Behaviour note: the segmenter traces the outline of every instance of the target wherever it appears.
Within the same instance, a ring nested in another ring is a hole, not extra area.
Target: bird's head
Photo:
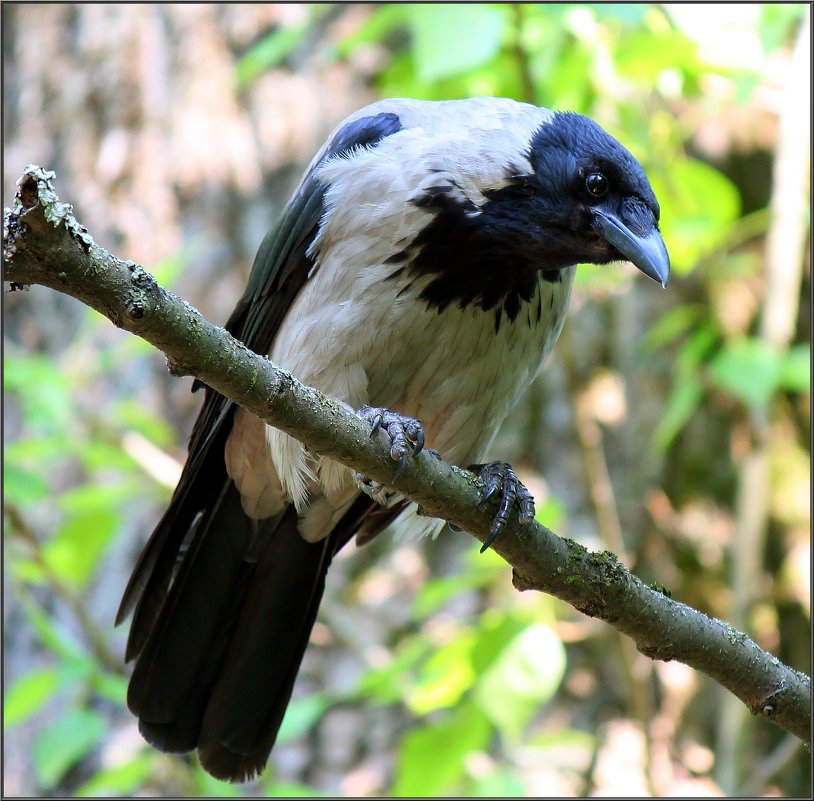
[[[547,261],[559,259],[558,267],[580,262],[603,264],[618,260],[629,260],[646,275],[666,286],[670,270],[669,256],[659,230],[659,205],[644,171],[633,155],[590,118],[570,112],[560,112],[537,129],[532,138],[527,156],[533,173],[514,175],[512,180],[529,189],[537,212],[534,217],[541,223]]]
[[[319,172],[328,186],[352,174],[354,190],[376,198],[376,209],[400,223],[397,251],[384,259],[398,277],[406,273],[426,278],[419,297],[439,311],[451,304],[496,310],[515,320],[523,304],[532,300],[541,280],[560,284],[564,269],[580,263],[602,264],[628,259],[645,274],[665,286],[670,272],[669,258],[659,230],[659,205],[642,167],[629,151],[589,118],[570,112],[553,112],[492,97],[427,105],[401,100],[388,101],[390,134],[374,147],[355,150],[343,159],[331,158]],[[407,210],[394,207],[400,191],[409,192]],[[370,206],[366,199],[360,224],[370,227]],[[383,114],[354,121],[356,128],[373,119],[382,122]],[[336,226],[335,238],[347,237],[347,227]],[[376,191],[370,191],[369,180],[379,181]],[[359,170],[360,159],[365,161],[366,171]]]

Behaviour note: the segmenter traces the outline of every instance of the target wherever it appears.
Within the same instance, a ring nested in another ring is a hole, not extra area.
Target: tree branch
[[[162,289],[142,266],[119,259],[102,249],[73,217],[70,206],[60,203],[53,187],[54,173],[29,165],[19,180],[15,207],[4,212],[4,279],[15,290],[37,283],[73,296],[105,315],[117,326],[141,337],[165,353],[173,375],[193,375],[267,422],[304,442],[312,452],[325,455],[395,489],[418,503],[424,514],[443,518],[484,542],[497,509],[495,502],[478,509],[482,486],[476,477],[425,452],[408,462],[397,482],[393,480],[395,466],[382,439],[371,438],[368,426],[339,403],[306,386],[262,356],[253,353],[223,330],[207,322],[194,308]],[[540,590],[556,596],[587,615],[599,617],[632,638],[639,651],[654,659],[676,659],[709,675],[743,701],[753,714],[761,715],[810,744],[810,678],[786,666],[725,623],[670,599],[665,590],[647,586],[628,572],[611,552],[592,552],[536,523],[519,530],[515,515],[492,547],[513,569],[513,585],[519,590]]]

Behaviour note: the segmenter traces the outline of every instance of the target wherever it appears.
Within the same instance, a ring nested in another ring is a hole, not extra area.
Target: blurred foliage
[[[41,354],[5,351],[4,380],[6,412],[16,405],[23,414],[20,435],[4,446],[4,523],[7,578],[37,639],[52,658],[52,666],[27,673],[4,689],[4,730],[9,731],[57,700],[64,708],[37,739],[32,759],[37,786],[46,793],[54,790],[78,762],[96,750],[107,731],[104,710],[124,705],[127,684],[122,664],[106,641],[110,620],[95,622],[87,606],[86,591],[106,565],[106,554],[116,536],[152,488],[143,471],[121,444],[124,435],[138,433],[165,448],[174,438],[167,424],[125,401],[100,407],[94,398],[117,359],[132,359],[129,339],[122,338],[118,349],[82,363],[83,354],[95,353],[94,331],[102,322],[89,311],[70,347],[75,360],[72,370],[55,371],[52,359]],[[103,786],[127,795],[146,775],[134,767],[146,761],[141,758],[126,768],[116,769],[117,781],[104,785],[102,774],[95,778]],[[43,602],[46,587],[75,615],[84,636],[74,636]],[[61,479],[76,468],[83,476],[80,484],[66,487]],[[168,500],[169,490],[157,488],[161,497]],[[33,529],[49,532],[41,538]]]
[[[792,346],[778,353],[756,333],[760,302],[761,247],[769,223],[767,187],[760,207],[745,214],[743,198],[755,188],[741,184],[722,158],[707,157],[693,143],[700,119],[724,112],[709,90],[718,80],[732,87],[733,107],[751,108],[770,59],[790,46],[805,10],[801,4],[765,4],[751,23],[763,52],[752,68],[721,58],[712,63],[669,5],[564,3],[553,5],[392,4],[369,7],[339,39],[320,45],[322,58],[342,64],[378,53],[372,83],[378,95],[438,99],[491,94],[594,115],[642,161],[662,206],[662,226],[674,266],[673,301],[653,322],[633,358],[669,367],[657,376],[669,388],[650,442],[669,490],[674,528],[631,540],[637,564],[646,574],[656,562],[673,565],[673,595],[726,617],[727,564],[708,518],[688,522],[676,513],[689,501],[735,513],[731,475],[718,479],[713,458],[734,447],[751,412],[765,413],[783,433],[772,450],[773,502],[770,524],[781,544],[765,557],[776,582],[776,607],[764,602],[751,624],[776,647],[779,625],[795,626],[781,640],[806,640],[809,610],[799,598],[799,532],[809,525],[810,510],[782,500],[808,481],[810,332],[801,321]],[[152,353],[141,341],[121,337],[113,347],[98,348],[98,328],[110,325],[88,312],[61,345],[59,370],[52,355],[7,345],[4,376],[6,410],[16,421],[4,448],[6,578],[44,657],[5,688],[5,737],[49,708],[57,710],[37,737],[31,760],[35,786],[43,794],[130,796],[147,786],[190,795],[245,795],[247,790],[214,781],[192,761],[157,754],[142,743],[105,744],[107,713],[125,705],[126,682],[119,639],[113,644],[108,610],[99,618],[89,599],[104,575],[115,539],[127,528],[149,529],[153,510],[168,499],[169,489],[127,443],[134,434],[142,444],[181,456],[173,428],[134,400],[100,401],[124,361],[136,383]],[[563,644],[564,632],[584,620],[552,598],[518,596],[507,587],[506,566],[490,552],[476,557],[474,545],[455,573],[426,575],[385,661],[367,666],[354,688],[341,692],[326,688],[291,703],[280,736],[280,746],[308,736],[337,704],[392,708],[414,722],[399,739],[390,783],[378,792],[407,798],[429,795],[495,796],[534,794],[526,766],[544,764],[552,774],[588,774],[599,758],[604,720],[632,714],[638,691],[613,672],[619,644],[588,626]],[[285,70],[337,7],[318,3],[289,25],[278,26],[234,60],[234,84],[243,93],[270,70]],[[675,742],[693,776],[710,776],[715,763],[696,756],[714,747],[715,723],[704,714],[710,688],[695,694],[677,714],[690,721]],[[621,270],[581,270],[576,293],[599,302],[628,285],[631,277]],[[769,776],[759,790],[804,796],[809,778],[796,762],[780,776]],[[277,796],[319,796],[313,788],[278,777],[272,764],[253,790]],[[755,302],[732,323],[719,300],[737,290]],[[767,755],[782,739],[779,731],[751,733],[750,753]],[[557,531],[566,504],[551,496],[537,516]],[[589,708],[573,719],[550,713],[557,694]],[[478,612],[455,616],[448,609],[462,595],[479,599]],[[781,658],[805,670],[806,645],[780,651]],[[187,260],[180,253],[163,265],[168,280],[177,276]],[[365,565],[343,598],[349,605],[365,574]],[[602,699],[591,675],[603,676]]]

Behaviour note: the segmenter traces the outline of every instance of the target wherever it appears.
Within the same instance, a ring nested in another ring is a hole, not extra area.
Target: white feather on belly
[[[562,283],[539,282],[543,312],[541,321],[536,323],[538,296],[529,303],[530,316],[524,308],[513,323],[504,316],[498,332],[494,325],[494,313],[475,308],[450,307],[440,315],[416,298],[396,297],[404,285],[398,281],[372,283],[358,279],[342,289],[349,301],[338,305],[332,301],[339,289],[329,277],[341,271],[319,270],[298,298],[284,322],[271,354],[272,360],[294,373],[300,380],[347,404],[353,411],[364,405],[381,406],[418,419],[425,425],[427,447],[436,448],[445,460],[463,466],[482,461],[503,419],[536,374],[561,329],[571,285],[572,271],[566,271]],[[244,509],[268,509],[261,498],[274,497],[279,486],[285,499],[293,502],[304,519],[300,529],[310,538],[330,532],[326,524],[339,519],[330,510],[344,510],[357,493],[349,469],[326,458],[314,459],[300,442],[273,427],[266,427],[267,461],[265,470],[257,470],[259,456],[252,447],[251,480],[237,481],[241,493],[251,492],[257,499],[244,499]],[[403,527],[415,533],[439,530],[435,520],[403,514]],[[416,284],[409,292],[419,293],[422,285]],[[312,505],[318,495],[326,502]],[[266,475],[266,487],[257,477]]]
[[[308,252],[316,264],[282,322],[268,356],[301,380],[357,410],[363,405],[380,406],[420,420],[425,426],[427,446],[437,449],[445,460],[463,466],[482,461],[505,416],[536,374],[561,330],[571,290],[573,268],[564,269],[561,282],[538,281],[537,293],[512,322],[505,314],[496,332],[494,310],[449,305],[441,314],[418,297],[432,277],[418,277],[389,263],[387,259],[407,246],[432,218],[432,212],[408,201],[429,174],[442,181],[457,175],[456,187],[476,206],[483,202],[482,188],[497,188],[507,181],[500,145],[515,154],[525,152],[519,140],[528,130],[504,125],[498,114],[487,129],[468,131],[468,154],[477,154],[461,164],[459,143],[451,135],[428,136],[429,128],[406,130],[383,140],[374,150],[358,150],[320,165],[316,172],[328,187],[325,211],[318,235]],[[268,500],[280,496],[294,503],[303,520],[300,528],[311,537],[353,498],[357,492],[348,469],[325,458],[314,459],[301,443],[273,427],[265,429],[266,467],[255,443],[241,446],[231,440],[246,435],[245,426],[236,426],[230,438],[226,465],[244,497],[244,509],[264,512],[276,505]],[[437,529],[439,524],[410,514],[407,528],[415,531]]]

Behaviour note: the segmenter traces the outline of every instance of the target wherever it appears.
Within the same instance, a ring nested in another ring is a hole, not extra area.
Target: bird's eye
[[[592,172],[587,175],[585,179],[585,187],[588,194],[595,198],[600,198],[608,192],[609,186],[608,180],[604,174],[599,172]]]

